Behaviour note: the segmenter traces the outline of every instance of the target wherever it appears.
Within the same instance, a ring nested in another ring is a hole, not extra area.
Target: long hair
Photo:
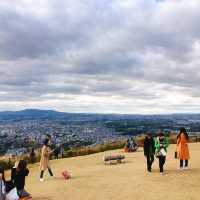
[[[177,139],[179,139],[182,133],[183,133],[186,139],[189,140],[189,137],[187,132],[185,128],[183,127],[182,126],[179,130],[179,135],[178,133]]]
[[[18,170],[21,171],[25,171],[27,166],[27,162],[24,160],[20,160],[18,166]]]
[[[50,140],[49,138],[46,138],[43,143],[45,146],[48,146],[48,144]]]
[[[0,168],[0,172],[2,175],[2,179],[5,183],[5,178],[4,169],[2,168]]]

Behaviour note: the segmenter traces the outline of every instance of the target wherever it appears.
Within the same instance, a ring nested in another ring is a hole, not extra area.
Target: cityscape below
[[[0,112],[0,138],[1,142],[0,147],[0,155],[20,155],[26,153],[31,149],[41,147],[43,140],[46,135],[50,135],[55,146],[62,146],[66,149],[73,147],[89,146],[119,139],[124,139],[141,134],[144,134],[148,132],[155,134],[160,130],[167,134],[172,133],[176,133],[180,127],[184,126],[190,135],[195,135],[200,134],[200,114],[182,114],[160,115],[130,115],[108,114],[86,114],[66,113],[47,110],[28,109],[14,112]]]

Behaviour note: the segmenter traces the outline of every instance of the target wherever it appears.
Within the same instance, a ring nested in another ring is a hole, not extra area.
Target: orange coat
[[[178,139],[177,142],[177,158],[179,159],[186,160],[190,159],[188,144],[188,142],[184,134],[182,133]]]
[[[49,148],[50,147],[48,147],[44,145],[42,149],[42,151],[40,163],[40,170],[46,171],[45,170],[49,168],[50,168],[50,164],[49,159],[51,152]]]

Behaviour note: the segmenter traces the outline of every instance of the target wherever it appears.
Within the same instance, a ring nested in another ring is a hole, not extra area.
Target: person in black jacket
[[[30,197],[30,194],[24,189],[25,185],[25,179],[27,175],[28,177],[29,171],[27,168],[27,164],[26,161],[22,160],[20,160],[18,164],[16,163],[15,167],[12,168],[11,175],[11,179],[14,185],[17,189],[18,194],[20,198]]]
[[[152,133],[148,133],[146,137],[145,136],[144,145],[144,156],[146,157],[147,161],[147,169],[150,173],[152,169],[152,165],[154,161],[155,149],[155,143],[153,138],[151,134]]]

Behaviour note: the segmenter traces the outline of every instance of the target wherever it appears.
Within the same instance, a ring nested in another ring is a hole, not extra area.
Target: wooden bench
[[[113,164],[113,160],[115,163],[122,163],[123,160],[124,162],[125,156],[123,155],[112,155],[108,156],[104,156],[103,158],[104,164],[110,163],[108,164]]]

